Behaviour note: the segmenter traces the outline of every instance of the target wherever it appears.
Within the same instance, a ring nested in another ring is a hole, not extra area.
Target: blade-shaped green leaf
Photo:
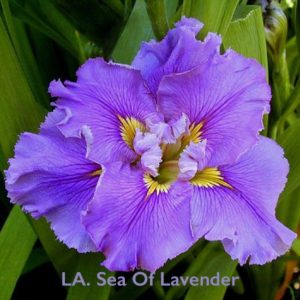
[[[275,275],[274,270],[275,265],[273,263],[269,263],[262,266],[250,266],[248,269],[250,280],[250,285],[252,288],[251,292],[253,299],[260,300],[270,299],[274,299],[274,295],[276,291],[280,284],[279,278]],[[280,275],[282,275],[282,271],[281,273]]]
[[[124,6],[122,2],[120,1],[122,0],[103,0],[104,3],[108,6],[116,13],[121,17],[123,17],[124,13]]]
[[[107,284],[103,286],[97,286],[97,273],[101,272],[105,272],[105,277],[111,276],[114,274],[109,272],[103,267],[99,266],[101,259],[102,261],[102,257],[99,252],[96,254],[91,254],[81,255],[76,269],[80,272],[85,281],[87,286],[80,285],[80,284],[70,287],[68,293],[67,300],[87,299],[92,300],[104,300],[109,299],[109,297],[111,286]]]
[[[300,144],[300,134],[299,136],[300,128],[300,119],[287,129],[277,140],[279,144],[283,147],[285,151],[285,155],[288,160],[290,165],[290,169],[288,177],[288,181],[286,187],[282,196],[287,195],[293,191],[300,186],[299,176],[300,172],[300,158],[299,154]]]
[[[300,144],[300,138],[299,134],[300,130],[300,120],[298,120],[287,130],[278,138],[278,142],[284,149],[286,158],[288,159],[290,166],[290,171],[289,171],[287,184],[284,191],[281,196],[277,209],[278,216],[281,221],[292,229],[296,230],[300,220],[300,207],[298,204],[300,200],[299,194],[300,188],[299,173],[300,175],[300,158],[299,154]]]
[[[43,88],[41,77],[31,48],[29,42],[27,34],[23,24],[18,20],[11,15],[10,5],[8,0],[2,0],[0,1],[3,11],[3,13],[8,32],[15,50],[21,66],[27,79],[29,85],[37,101],[47,107],[49,105],[49,101],[46,92]]]
[[[40,104],[47,109],[49,109],[50,105],[49,97],[47,93],[47,82],[44,82],[41,75],[40,66],[38,66],[33,50],[31,46],[25,25],[20,21],[15,18],[15,26],[16,34],[21,45],[20,49],[19,54],[17,53],[20,62],[24,71],[28,84],[30,87],[36,101]]]
[[[74,249],[69,249],[63,244],[57,240],[53,232],[50,228],[50,225],[44,220],[46,219],[35,220],[31,218],[30,221],[33,227],[39,238],[42,245],[53,264],[54,267],[60,276],[62,271],[68,272],[72,276],[74,273],[76,268],[77,262],[80,256]]]
[[[231,48],[244,55],[247,57],[255,58],[257,60],[268,70],[268,66],[266,45],[263,21],[262,16],[261,8],[257,6],[239,6],[233,20],[230,24],[226,34],[223,39],[223,43],[225,48]]]
[[[226,1],[214,0],[192,0],[190,5],[186,0],[188,6],[190,6],[190,16],[197,18],[204,24],[204,28],[200,31],[200,38],[204,38],[208,32],[216,32],[222,35],[226,33],[229,25],[239,1],[240,0],[230,0]]]
[[[289,76],[291,84],[294,85],[296,84],[296,81],[300,73],[300,53],[297,48],[296,39],[295,35],[294,37],[290,39],[287,43],[286,50],[286,56],[287,64],[289,72]]]
[[[300,239],[298,239],[294,241],[292,248],[293,250],[296,254],[297,255],[300,257]]]
[[[167,15],[169,20],[172,19],[176,12],[177,7],[178,3],[178,1],[176,0],[166,0],[166,7]],[[173,24],[170,24],[170,28],[171,26]]]
[[[29,1],[11,0],[11,5],[13,14],[21,20],[28,24],[57,42],[59,44],[67,50],[76,58],[79,56],[79,52],[78,43],[75,32],[77,32],[75,28],[57,8],[53,5],[52,1],[43,1],[39,0],[35,1]]]
[[[203,276],[207,276],[210,280],[219,273],[220,282],[224,276],[231,277],[234,272],[238,262],[232,260],[229,255],[222,250],[216,251],[202,251],[199,255],[197,259],[198,263],[194,268],[200,271],[195,275],[198,277]],[[185,298],[187,300],[196,300],[200,299],[213,300],[219,300],[223,299],[225,293],[228,286],[222,284],[214,285],[209,284],[208,286],[204,285],[194,286],[190,287]],[[208,246],[212,247],[215,245],[210,245]],[[231,281],[234,285],[234,281]]]
[[[0,161],[2,171],[6,164],[7,158],[11,156],[13,147],[17,139],[18,134],[22,131],[27,130],[36,130],[44,115],[44,113],[40,106],[36,103],[29,87],[22,69],[19,63],[6,31],[3,23],[0,18],[0,38],[1,42],[0,53],[0,108],[1,112],[0,119],[0,145],[4,156],[1,156]]]
[[[297,1],[296,4],[296,12],[295,27],[297,43],[299,55],[300,55],[300,2],[299,0],[295,0]]]
[[[120,37],[112,54],[112,58],[118,62],[123,63],[131,63],[140,46],[141,41],[146,41],[153,37],[153,33],[151,27],[150,21],[148,17],[146,8],[143,0],[137,0],[127,23],[125,27],[123,32]]]
[[[281,221],[287,226],[293,230],[297,232],[297,228],[300,221],[300,207],[296,204],[300,203],[300,187],[299,185],[296,189],[289,193],[284,191],[281,196],[276,210],[277,211],[277,215],[280,221]],[[289,175],[293,177],[293,174]]]
[[[22,275],[24,275],[39,267],[43,265],[47,262],[49,262],[49,258],[43,248],[39,247],[40,248],[34,248],[30,255],[22,272]]]
[[[194,1],[190,0],[184,0],[182,4],[181,13],[182,16],[189,16],[191,15],[192,3]]]
[[[184,272],[183,276],[197,276],[201,271],[206,262],[207,261],[212,257],[218,254],[218,253],[222,253],[224,252],[220,246],[219,243],[213,242],[212,243],[208,243],[201,251],[196,258],[190,265],[186,271]],[[184,286],[182,285],[180,286],[174,286],[169,289],[166,296],[166,300],[174,300],[182,298],[182,297],[188,288],[188,286]]]
[[[234,15],[233,20],[230,24],[228,29],[223,39],[223,44],[226,49],[231,48],[238,52],[247,57],[254,58],[263,65],[266,70],[267,78],[268,76],[268,64],[266,43],[265,38],[265,34],[262,16],[261,8],[257,6],[253,6],[239,5]],[[268,128],[268,116],[265,116],[264,119],[265,128],[264,132],[267,132]]]
[[[13,292],[14,288],[33,247],[36,240],[36,236],[32,228],[24,214],[21,211],[19,207],[15,206],[12,210],[5,224],[0,233],[0,300],[9,300]]]
[[[111,51],[124,24],[123,9],[123,5],[120,0],[106,0],[104,5],[103,1],[93,0],[86,1],[70,0],[51,0],[51,1],[67,19],[75,28],[77,30],[98,46],[101,46],[106,54]],[[45,1],[41,0],[41,4],[42,4]]]
[[[0,125],[1,161],[1,170],[7,167],[7,159],[12,156],[13,148],[19,134],[23,131],[36,131],[44,115],[44,110],[35,102],[32,94],[25,77],[7,33],[3,24],[0,19],[0,38],[1,42],[0,53],[0,93],[1,97],[0,106],[1,113],[0,118]],[[56,259],[64,260],[72,253],[71,251],[59,252],[59,245],[54,236],[50,236],[51,232],[48,225],[42,221],[36,222],[35,228],[43,244],[49,257],[56,261]],[[27,220],[24,216],[20,218]],[[57,256],[51,255],[53,252]],[[31,227],[29,222],[27,226]],[[59,262],[57,265],[63,264]]]
[[[166,11],[165,2],[166,1],[158,0],[145,0],[147,12],[150,20],[151,22],[152,29],[157,40],[162,40],[167,33],[169,29]]]

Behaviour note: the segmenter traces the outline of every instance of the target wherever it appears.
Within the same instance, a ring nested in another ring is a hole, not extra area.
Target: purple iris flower
[[[109,63],[99,58],[89,60],[77,71],[77,82],[52,81],[49,90],[52,96],[57,98],[54,111],[49,114],[38,134],[24,133],[15,147],[15,158],[10,160],[10,166],[6,173],[6,185],[10,199],[35,217],[45,216],[59,239],[80,252],[101,251],[107,256],[103,264],[109,269],[127,271],[139,268],[153,271],[160,267],[168,260],[187,250],[201,237],[213,241],[218,240],[222,242],[226,251],[241,263],[263,264],[274,259],[288,250],[296,235],[275,218],[275,209],[278,198],[285,185],[289,166],[282,149],[273,140],[257,135],[263,127],[262,116],[269,111],[270,91],[263,67],[253,59],[247,59],[231,49],[220,55],[221,37],[210,32],[204,41],[197,41],[196,36],[203,24],[194,19],[182,18],[161,42],[143,43],[131,66]]]

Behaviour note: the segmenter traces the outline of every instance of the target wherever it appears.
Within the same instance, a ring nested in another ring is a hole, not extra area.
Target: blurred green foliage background
[[[104,269],[98,265],[103,258],[100,254],[79,255],[76,251],[68,249],[56,240],[47,223],[43,220],[36,221],[21,212],[20,208],[10,205],[4,188],[3,173],[7,166],[7,159],[13,155],[13,148],[19,134],[24,131],[37,131],[39,124],[50,109],[50,98],[47,91],[49,81],[55,78],[73,79],[77,67],[89,57],[102,56],[120,63],[130,63],[135,55],[141,42],[153,38],[161,39],[182,15],[196,17],[205,24],[198,39],[203,39],[209,31],[218,32],[223,38],[222,49],[232,48],[246,56],[256,58],[268,71],[268,77],[273,93],[271,114],[265,120],[264,134],[277,140],[284,148],[291,167],[287,186],[279,201],[276,214],[282,222],[293,230],[299,232],[300,204],[300,1],[292,0],[273,1],[260,0],[69,0],[0,0],[0,160],[1,170],[0,205],[0,300],[13,299],[158,299],[202,299],[206,300],[233,299],[265,300],[300,299],[300,274],[299,270],[300,252],[300,239],[295,242],[290,252],[271,263],[261,266],[241,267],[226,254],[219,243],[209,243],[201,240],[189,251],[169,262],[159,271],[170,275],[214,275],[219,271],[221,275],[238,276],[242,279],[233,287],[161,287],[157,278],[154,286],[137,287],[130,284],[122,288],[92,286],[88,287],[76,286],[64,289],[61,283],[61,273],[66,271],[70,279],[78,270],[93,283],[95,274]],[[125,274],[129,279],[133,274]]]

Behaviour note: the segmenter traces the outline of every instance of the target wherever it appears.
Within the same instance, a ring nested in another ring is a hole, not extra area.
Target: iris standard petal
[[[203,42],[196,39],[197,34],[204,25],[196,19],[183,17],[180,21],[176,23],[176,28],[169,31],[164,39],[160,42],[151,41],[147,43],[143,43],[140,50],[134,60],[132,64],[133,67],[139,69],[151,90],[153,94],[156,94],[160,82],[163,76],[174,73],[178,73],[187,71],[205,62],[213,55],[218,51],[221,43],[221,38],[217,35],[213,33],[209,33]]]
[[[50,113],[39,134],[26,133],[22,134],[15,148],[15,157],[9,161],[10,165],[6,173],[6,188],[11,202],[22,206],[25,211],[30,213],[33,217],[37,218],[45,216],[47,220],[51,222],[51,226],[59,240],[63,241],[68,247],[76,248],[80,252],[95,251],[94,246],[81,223],[80,219],[81,211],[86,209],[88,203],[92,198],[100,175],[100,165],[94,163],[85,158],[86,148],[86,144],[84,138],[65,138],[59,130],[51,125],[56,123],[59,119],[60,111],[55,111],[54,113]]]
[[[218,240],[222,241],[226,251],[230,254],[233,259],[238,259],[242,265],[250,258],[250,264],[263,264],[270,261],[283,254],[289,249],[296,235],[277,220],[275,216],[275,207],[280,193],[284,187],[288,170],[287,160],[283,156],[283,151],[274,141],[261,137],[259,143],[251,150],[242,156],[236,163],[219,168],[224,179],[232,188],[216,186],[209,188],[195,187],[191,205],[192,209],[192,215],[191,226],[194,234],[198,237],[204,236],[207,240]]]
[[[106,62],[102,59],[99,58],[95,59],[89,59],[77,72],[77,82],[65,82],[64,85],[59,81],[54,81],[50,84],[49,91],[53,97],[58,97],[56,104],[57,108],[65,111],[66,117],[58,126],[65,136],[77,137],[81,135],[83,125],[90,130],[91,136],[90,140],[91,144],[89,158],[99,163],[103,163],[109,161],[120,160],[131,161],[135,159],[136,155],[132,148],[136,128],[143,130],[145,126],[145,122],[146,118],[156,113],[154,101],[151,97],[148,90],[143,81],[139,71],[131,69],[130,67]]]
[[[98,250],[103,251],[106,257],[104,264],[109,270],[129,271],[138,268],[154,271],[160,267],[168,260],[188,249],[194,242],[190,229],[190,209],[191,187],[188,183],[175,183],[165,190],[149,195],[146,185],[143,172],[126,165],[115,163],[105,170],[102,178],[101,187],[90,204],[87,212],[83,217],[83,221]]]
[[[206,63],[187,72],[180,74],[175,74],[164,77],[159,87],[158,96],[158,108],[165,115],[166,121],[171,120],[175,114],[185,113],[193,126],[201,128],[200,139],[207,139],[207,152],[211,157],[211,166],[235,162],[234,161],[244,152],[254,145],[258,139],[258,132],[263,128],[262,115],[269,110],[270,89],[266,81],[265,69],[253,59],[248,59],[231,50],[223,55],[217,54]]]

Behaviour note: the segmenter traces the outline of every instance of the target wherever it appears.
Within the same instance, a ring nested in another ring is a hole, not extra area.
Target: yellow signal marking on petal
[[[203,126],[203,122],[201,122],[198,124],[196,126],[194,122],[190,127],[190,141],[194,142],[195,143],[199,143],[200,141],[200,139],[202,132],[201,130]]]
[[[128,117],[124,118],[120,116],[118,116],[118,118],[121,124],[120,125],[120,133],[122,138],[127,145],[132,149],[133,147],[133,143],[137,128],[141,130],[143,132],[146,130],[145,125],[135,118],[133,117]]]
[[[203,122],[201,122],[196,125],[195,123],[192,123],[190,127],[189,128],[190,133],[189,135],[185,135],[182,139],[181,146],[183,148],[189,144],[190,142],[199,143],[201,139],[202,132]]]
[[[196,174],[190,181],[194,186],[201,187],[210,188],[216,186],[223,186],[232,189],[232,186],[226,182],[222,176],[220,171],[216,168],[206,168],[202,170],[197,172]]]
[[[145,174],[144,177],[144,182],[148,190],[147,193],[147,198],[155,192],[156,192],[158,196],[161,193],[167,193],[169,190],[171,186],[171,183],[165,182],[167,183],[160,183],[153,178],[150,174]]]
[[[102,170],[100,169],[95,171],[89,174],[92,176],[100,176],[102,174]]]

